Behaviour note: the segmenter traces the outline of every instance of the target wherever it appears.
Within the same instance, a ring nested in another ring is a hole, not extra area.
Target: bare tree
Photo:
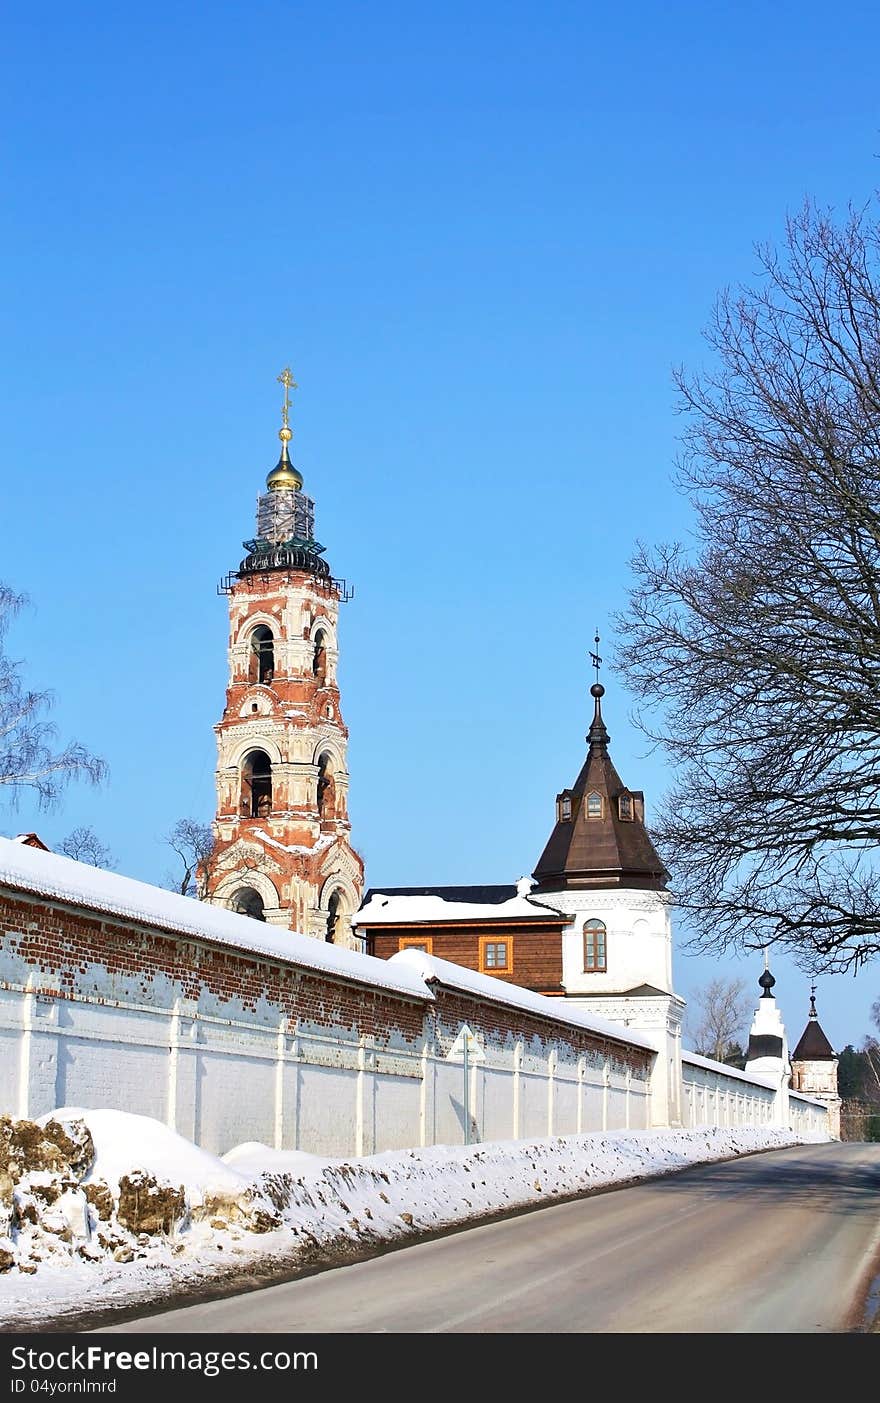
[[[163,841],[173,849],[180,861],[181,866],[175,873],[166,875],[166,884],[170,889],[183,894],[204,899],[209,878],[209,871],[215,843],[211,827],[191,818],[181,818],[175,824]]]
[[[9,797],[13,808],[24,790],[35,792],[40,808],[48,808],[56,804],[64,787],[73,779],[86,779],[97,785],[107,776],[105,762],[89,753],[79,742],[72,741],[62,748],[57,748],[55,726],[43,717],[54,701],[49,691],[36,692],[26,689],[21,677],[21,662],[6,656],[4,641],[10,623],[26,602],[26,598],[0,583],[0,785],[9,786]]]
[[[79,861],[105,869],[115,868],[115,859],[109,849],[90,826],[77,826],[58,846],[58,851]]]
[[[695,995],[687,1014],[688,1032],[697,1053],[720,1062],[725,1061],[733,1048],[739,1049],[744,1043],[750,1012],[750,989],[744,980],[718,977],[712,980]]]
[[[228,882],[233,871],[246,890],[248,874],[265,870],[270,865],[267,855],[255,845],[245,845],[237,851],[235,866],[231,869],[223,863],[224,851],[218,850],[212,828],[192,818],[179,819],[164,840],[177,854],[181,865],[177,872],[166,875],[165,885],[174,891],[206,901],[213,899],[221,884]],[[243,893],[241,889],[232,895],[233,909],[255,914],[246,906],[241,905],[234,898],[242,899]]]
[[[716,367],[703,374],[676,376],[687,420],[678,481],[696,512],[694,545],[639,546],[628,610],[620,619],[624,675],[639,700],[637,720],[673,762],[675,782],[655,830],[698,948],[717,952],[775,943],[790,947],[805,968],[845,971],[880,950],[880,655],[880,226],[871,208],[839,222],[809,205],[788,224],[783,250],[758,249],[762,278],[756,286],[722,294],[708,335]]]
[[[862,1050],[867,1060],[868,1065],[878,1089],[880,1092],[880,1046],[874,1038],[870,1037],[866,1037],[863,1042]]]

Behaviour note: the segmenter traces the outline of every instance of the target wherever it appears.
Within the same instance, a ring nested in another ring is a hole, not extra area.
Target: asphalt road
[[[126,1332],[582,1333],[597,1332],[830,1332],[843,1330],[880,1244],[880,1145],[826,1144],[752,1156],[581,1199],[425,1242],[368,1261],[241,1295],[140,1318],[116,1328]]]

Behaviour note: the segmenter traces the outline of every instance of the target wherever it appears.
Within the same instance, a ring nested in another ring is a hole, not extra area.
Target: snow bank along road
[[[824,1143],[803,1146],[710,1165],[422,1243],[371,1260],[247,1294],[146,1317],[115,1327],[128,1332],[631,1332],[829,1332],[855,1327],[851,1317],[880,1243],[880,1145]]]
[[[499,1215],[741,1154],[824,1140],[819,1134],[768,1128],[628,1131],[392,1151],[350,1160],[332,1160],[252,1143],[233,1148],[220,1160],[154,1119],[114,1110],[62,1108],[37,1122],[0,1115],[0,1226],[8,1229],[0,1238],[0,1329],[25,1329],[51,1321],[54,1329],[101,1324],[103,1311],[116,1320],[158,1304],[162,1308],[277,1281],[323,1266],[336,1266],[444,1231]]]

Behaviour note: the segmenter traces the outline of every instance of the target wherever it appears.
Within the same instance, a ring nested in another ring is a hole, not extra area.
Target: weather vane
[[[598,652],[600,640],[600,636],[597,630],[594,640],[596,647],[596,651],[590,651],[591,662],[596,672],[596,682],[598,685],[599,679],[599,671],[602,661],[602,659]]]
[[[284,399],[282,407],[282,426],[285,430],[289,428],[290,394],[291,389],[298,388],[291,371],[289,367],[286,367],[277,377],[277,381],[284,385]]]

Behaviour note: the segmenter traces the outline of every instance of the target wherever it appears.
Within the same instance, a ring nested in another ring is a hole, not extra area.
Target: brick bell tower
[[[216,846],[202,876],[206,899],[278,925],[343,945],[352,945],[351,916],[361,906],[364,864],[351,845],[347,803],[349,775],[346,766],[348,732],[342,718],[337,678],[339,605],[353,595],[345,581],[334,578],[314,535],[314,502],[302,492],[303,479],[288,457],[290,393],[296,386],[288,368],[278,378],[284,388],[280,459],[267,478],[267,491],[257,498],[257,537],[244,543],[248,555],[218,586],[229,602],[229,681],[223,718],[215,728],[218,744]]]

